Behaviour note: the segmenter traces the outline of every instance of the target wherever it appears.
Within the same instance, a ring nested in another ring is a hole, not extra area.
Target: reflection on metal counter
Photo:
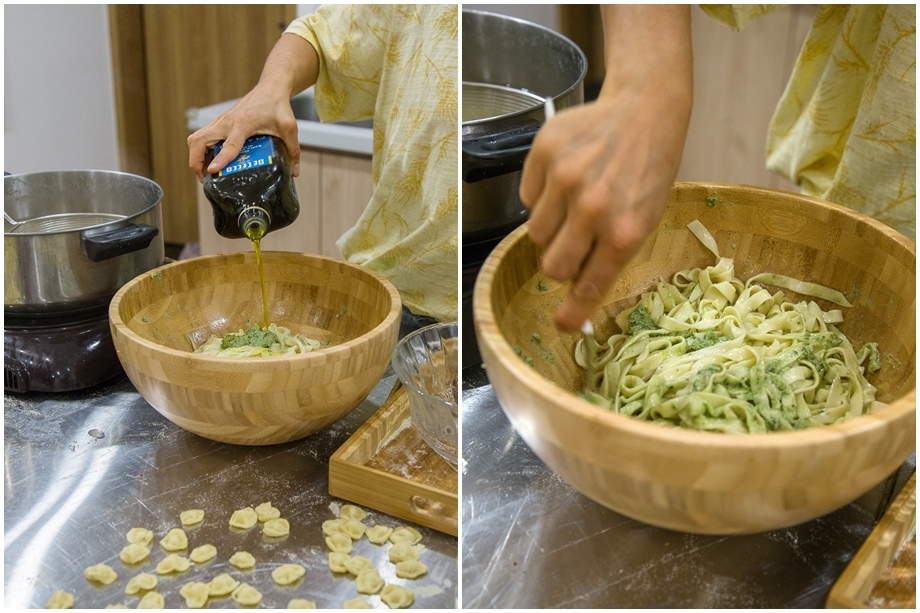
[[[339,608],[347,600],[360,596],[376,607],[384,607],[378,595],[358,595],[354,577],[330,572],[322,522],[334,518],[347,501],[328,495],[328,458],[383,403],[396,378],[387,374],[363,403],[335,424],[299,442],[263,447],[241,447],[211,441],[181,430],[154,411],[123,376],[80,393],[11,395],[5,398],[5,524],[4,605],[8,608],[43,608],[55,590],[65,590],[74,595],[76,608],[101,608],[114,603],[136,608],[139,597],[125,595],[127,580],[141,572],[151,573],[168,552],[158,544],[170,529],[181,527],[179,513],[191,509],[202,509],[206,515],[200,524],[187,527],[188,549],[177,553],[187,557],[196,546],[214,544],[218,556],[181,573],[158,575],[157,591],[164,596],[167,609],[185,606],[178,589],[193,581],[207,582],[224,572],[262,592],[262,608],[285,608],[294,597],[312,600],[320,608]],[[457,538],[415,525],[422,536],[421,560],[428,568],[427,574],[415,580],[397,578],[387,545],[377,546],[364,539],[355,542],[353,554],[370,558],[386,583],[401,584],[415,592],[415,608],[455,608],[457,604]],[[263,536],[261,524],[243,532],[229,527],[232,511],[270,501],[290,523],[290,535],[279,539]],[[129,529],[142,526],[155,532],[148,559],[133,566],[118,559]],[[283,564],[298,564],[306,568],[306,576],[291,586],[279,586],[270,573]],[[101,562],[114,568],[119,578],[109,586],[86,580],[83,569]],[[238,570],[227,563],[235,551],[249,551],[257,561],[252,570]],[[412,525],[367,508],[365,525]],[[209,608],[235,608],[232,597],[210,598]]]
[[[812,521],[782,530],[747,536],[706,536],[674,532],[637,522],[595,503],[564,482],[540,461],[513,430],[480,367],[464,369],[461,417],[464,465],[462,497],[462,600],[465,608],[690,608],[773,608],[824,607],[829,591],[873,527],[879,508],[891,501],[884,482],[846,507]],[[899,491],[915,468],[915,456],[911,456],[893,478]]]

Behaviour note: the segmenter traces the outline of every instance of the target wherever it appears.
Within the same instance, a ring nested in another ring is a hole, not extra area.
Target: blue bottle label
[[[276,155],[272,137],[267,135],[257,135],[246,140],[238,156],[217,174],[221,177],[235,173],[260,167],[270,165]],[[222,142],[215,145],[215,155],[219,154],[223,144]]]

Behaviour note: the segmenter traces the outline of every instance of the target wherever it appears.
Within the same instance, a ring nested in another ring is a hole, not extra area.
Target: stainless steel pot
[[[6,220],[4,230],[4,311],[6,315],[37,316],[87,310],[106,305],[121,286],[138,275],[162,264],[165,258],[163,239],[160,231],[162,190],[158,184],[146,178],[118,172],[89,170],[44,172],[5,176],[4,213],[14,220],[28,222],[17,227]]]
[[[526,219],[526,211],[518,197],[520,172],[534,136],[544,121],[544,100],[551,97],[557,111],[584,102],[583,82],[587,69],[587,60],[578,46],[564,36],[536,24],[514,18],[480,11],[463,10],[463,27],[462,96],[463,102],[462,135],[463,211],[462,231],[465,243],[507,233]]]

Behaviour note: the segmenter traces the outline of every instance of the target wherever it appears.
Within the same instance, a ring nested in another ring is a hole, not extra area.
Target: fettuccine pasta
[[[764,283],[827,300],[841,306],[852,306],[839,291],[779,275],[761,274],[744,281],[735,278],[733,259],[720,257],[713,237],[697,220],[689,228],[718,259],[714,266],[677,272],[670,282],[660,281],[654,291],[643,294],[637,306],[618,315],[615,321],[623,333],[615,334],[599,345],[590,333],[577,343],[574,359],[586,372],[585,398],[613,412],[661,424],[708,431],[754,433],[799,429],[835,423],[871,412],[884,405],[875,399],[876,389],[864,376],[877,370],[882,366],[877,346],[869,342],[857,352],[836,325],[844,321],[840,309],[824,311],[813,301],[792,302],[782,291],[771,292],[758,284]]]
[[[298,353],[307,353],[320,348],[320,342],[300,334],[293,333],[290,329],[274,324],[270,324],[266,330],[274,336],[273,340],[265,331],[261,331],[261,337],[270,339],[264,345],[244,344],[237,346],[226,346],[226,337],[221,338],[213,335],[202,345],[193,352],[214,356],[242,358],[259,357],[273,357]],[[254,331],[251,327],[249,331],[241,330],[235,335],[242,338]]]

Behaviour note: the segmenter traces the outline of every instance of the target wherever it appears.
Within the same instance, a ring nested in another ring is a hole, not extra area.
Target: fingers
[[[593,246],[579,275],[575,280],[554,315],[554,323],[561,331],[572,332],[579,330],[583,323],[591,318],[602,306],[604,295],[622,269],[625,261],[619,260],[611,248],[603,243],[598,242]]]

